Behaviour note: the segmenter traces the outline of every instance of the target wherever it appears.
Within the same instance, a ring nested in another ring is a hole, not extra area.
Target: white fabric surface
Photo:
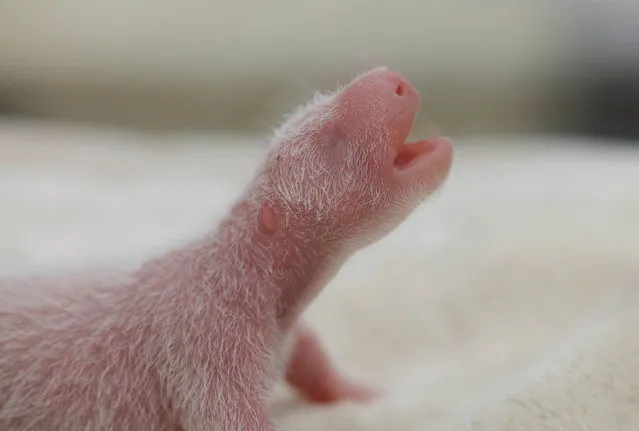
[[[346,405],[328,408],[307,407],[282,387],[274,397],[273,411],[282,430],[371,430],[622,430],[639,417],[639,282],[630,291],[639,263],[639,151],[628,148],[605,148],[557,139],[504,139],[486,140],[491,145],[458,146],[453,170],[446,187],[389,237],[356,255],[310,308],[307,315],[342,368],[386,388],[385,396],[368,406]],[[36,270],[139,260],[158,250],[179,244],[211,226],[241,189],[258,160],[261,149],[248,138],[229,136],[149,136],[102,129],[77,129],[34,123],[5,122],[0,125],[0,273],[13,274]],[[621,302],[606,303],[608,297],[621,292]],[[474,419],[474,428],[464,428],[467,419]]]

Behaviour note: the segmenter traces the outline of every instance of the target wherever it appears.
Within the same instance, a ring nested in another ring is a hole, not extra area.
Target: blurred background
[[[142,130],[264,132],[296,104],[304,102],[316,90],[327,90],[370,67],[383,64],[399,69],[416,85],[424,97],[424,108],[417,129],[435,126],[452,136],[485,134],[559,134],[603,136],[636,143],[639,136],[639,5],[636,0],[598,1],[559,0],[541,1],[452,2],[447,0],[316,0],[309,2],[294,0],[251,1],[247,0],[1,0],[0,5],[0,115],[131,128]]]

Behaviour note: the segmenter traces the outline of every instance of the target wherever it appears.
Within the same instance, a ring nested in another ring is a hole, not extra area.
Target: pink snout
[[[420,102],[420,98],[418,93],[411,83],[398,72],[387,67],[383,66],[371,70],[362,77],[363,81],[367,82],[370,86],[374,87],[379,91],[381,96],[385,98],[387,103],[394,104],[406,104],[411,108],[416,110],[419,106]]]

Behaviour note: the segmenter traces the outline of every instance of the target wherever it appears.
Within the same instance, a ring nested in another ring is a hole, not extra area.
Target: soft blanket
[[[385,387],[385,395],[373,404],[312,408],[281,386],[273,396],[272,408],[282,431],[427,430],[631,430],[639,421],[639,149],[564,138],[504,138],[459,140],[452,175],[443,190],[386,239],[355,256],[306,313],[337,360],[347,371]],[[127,265],[188,239],[211,226],[237,194],[259,160],[261,139],[237,135],[146,135],[114,130],[7,121],[0,123],[0,272],[5,274],[120,262]]]

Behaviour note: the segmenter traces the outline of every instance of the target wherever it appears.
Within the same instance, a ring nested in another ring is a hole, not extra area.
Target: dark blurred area
[[[381,64],[397,68],[413,82],[424,96],[424,111],[416,128],[436,127],[452,135],[477,134],[561,134],[601,136],[637,142],[639,125],[639,4],[635,0],[608,2],[568,1],[540,2],[449,2],[444,0],[412,1],[328,1],[298,2],[291,0],[273,2],[169,0],[36,0],[0,2],[0,115],[29,117],[156,130],[220,131],[264,131],[295,105],[303,102],[316,90],[327,90],[370,67]]]

